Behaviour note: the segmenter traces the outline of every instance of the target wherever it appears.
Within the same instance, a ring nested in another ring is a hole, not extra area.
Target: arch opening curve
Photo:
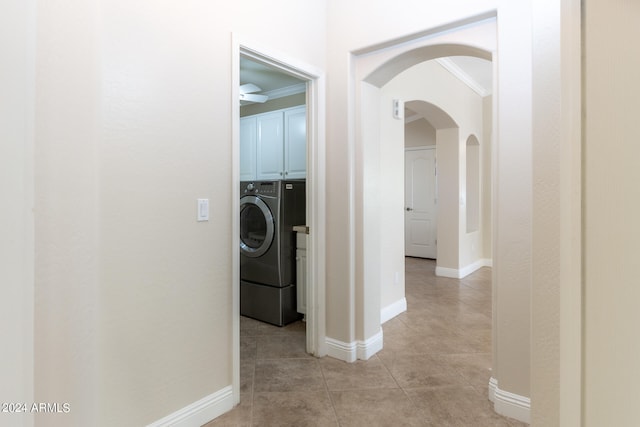
[[[363,80],[379,88],[383,86],[401,72],[419,63],[439,58],[455,56],[470,56],[492,61],[492,52],[482,48],[475,46],[463,44],[445,43],[418,47],[404,52],[386,61],[366,76]]]

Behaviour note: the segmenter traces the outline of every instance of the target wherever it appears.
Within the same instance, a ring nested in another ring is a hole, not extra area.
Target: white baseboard
[[[379,332],[372,337],[365,341],[357,341],[357,358],[361,360],[367,360],[378,352],[383,349],[383,332],[380,328]]]
[[[233,390],[232,386],[228,386],[167,416],[155,422],[148,425],[147,427],[182,427],[201,426],[230,410],[234,407]]]
[[[437,266],[435,270],[435,275],[439,277],[443,277],[459,279],[460,277],[460,270],[456,269],[441,267]]]
[[[367,360],[383,348],[383,337],[382,328],[380,331],[372,337],[365,341],[358,341],[347,343],[327,337],[326,340],[327,350],[327,355],[337,359],[345,361],[350,363],[354,362],[358,359],[363,360]]]
[[[326,339],[327,351],[327,355],[334,358],[345,361],[350,363],[355,361],[357,358],[356,343],[347,343],[327,337]]]
[[[381,309],[381,324],[383,324],[389,320],[406,311],[407,309],[407,302],[405,296],[403,298]]]
[[[483,267],[492,267],[492,260],[488,259],[480,259],[475,262],[464,267],[460,269],[456,269],[441,267],[436,267],[435,274],[440,277],[445,277],[450,278],[461,279],[469,275],[474,272]]]
[[[494,404],[494,409],[497,413],[517,420],[526,423],[530,423],[531,413],[531,403],[530,398],[514,394],[500,389],[498,385],[498,381],[492,377],[489,382],[489,398]]]

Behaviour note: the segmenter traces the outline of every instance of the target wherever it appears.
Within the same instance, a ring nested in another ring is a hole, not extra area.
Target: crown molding
[[[276,89],[269,91],[259,93],[262,95],[267,95],[270,101],[271,100],[293,95],[306,92],[306,83],[301,83],[294,85]]]
[[[435,60],[444,68],[475,92],[482,97],[486,96],[491,95],[491,91],[486,89],[467,73],[450,59],[448,58],[439,58]]]

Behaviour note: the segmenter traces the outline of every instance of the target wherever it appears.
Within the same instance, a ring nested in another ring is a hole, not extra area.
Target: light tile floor
[[[347,363],[328,357],[317,359],[305,353],[305,325],[300,321],[281,328],[241,317],[241,404],[230,412],[209,423],[205,427],[228,426],[444,426],[504,427],[527,426],[523,423],[496,415],[487,397],[491,363],[491,269],[484,268],[461,280],[435,277],[435,261],[406,258],[406,294],[408,310],[383,325],[384,349],[367,361]]]

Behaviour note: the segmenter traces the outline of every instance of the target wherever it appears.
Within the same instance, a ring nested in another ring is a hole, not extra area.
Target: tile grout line
[[[382,364],[389,374],[394,380],[394,381],[398,387],[416,411],[421,414],[421,420],[424,425],[428,427],[428,423],[425,421],[427,417],[425,417],[424,412],[418,407],[413,399],[409,395],[404,387],[402,387],[387,365],[385,364],[383,360],[376,355]]]
[[[336,423],[338,427],[342,426],[341,425],[338,415],[337,408],[336,410],[334,399],[328,386],[326,379],[325,373],[319,358],[317,358],[323,380],[324,386],[325,386],[325,390],[329,398],[333,411]]]
[[[255,400],[255,393],[256,395],[255,386],[256,375],[257,355],[257,341],[256,343],[256,354],[252,364],[253,370],[251,377],[252,377],[251,390],[251,402],[249,410],[249,426],[252,427],[253,425],[254,406]]]
[[[379,352],[370,359],[382,364],[383,368],[376,375],[390,376],[394,382],[375,377],[369,369],[362,370],[358,368],[350,370],[359,378],[354,382],[348,380],[344,385],[350,385],[348,390],[331,390],[328,383],[334,370],[332,363],[322,363],[322,359],[315,358],[324,385],[317,391],[323,390],[329,398],[329,402],[333,411],[333,418],[326,412],[327,420],[332,419],[338,426],[342,426],[337,404],[346,405],[349,400],[343,402],[340,393],[345,392],[353,396],[361,396],[366,390],[399,389],[406,400],[402,405],[406,410],[398,413],[400,421],[403,415],[418,417],[413,420],[421,425],[431,426],[438,422],[439,416],[430,406],[442,399],[438,397],[423,399],[427,396],[410,392],[421,388],[411,387],[412,381],[407,376],[406,387],[401,386],[403,374],[435,376],[442,375],[451,375],[451,386],[467,389],[464,395],[474,395],[473,401],[488,397],[486,391],[479,388],[481,377],[484,373],[485,365],[482,358],[478,359],[473,358],[481,354],[491,354],[484,350],[486,342],[482,320],[486,315],[483,302],[491,295],[490,278],[472,275],[473,281],[439,281],[435,276],[431,263],[421,263],[419,268],[409,264],[405,269],[407,278],[405,292],[408,302],[407,312],[414,315],[398,317],[399,323],[393,325],[392,330],[397,338],[397,342],[389,341],[389,350],[399,345],[397,353],[392,354],[386,364]],[[309,360],[310,357],[285,357],[298,351],[297,346],[284,343],[282,349],[271,346],[273,356],[258,359],[260,343],[269,342],[279,336],[295,336],[298,331],[295,327],[287,331],[255,326],[245,331],[255,337],[255,357],[249,365],[253,367],[249,420],[251,424],[264,421],[255,418],[257,365],[264,362],[288,360]],[[433,343],[425,342],[419,354],[435,358],[433,362],[435,371],[414,372],[403,366],[410,361],[402,358],[408,356],[405,341],[410,343],[417,339],[424,340],[433,336]],[[438,384],[445,385],[440,380],[418,381],[437,394]],[[451,413],[452,420],[463,420],[465,415],[477,413],[473,410]],[[502,422],[511,427],[522,425],[505,418]],[[342,413],[343,421],[353,415]],[[431,333],[448,335],[439,338]],[[469,357],[449,358],[456,355]],[[267,349],[262,352],[269,355]],[[359,405],[356,410],[363,410]],[[477,415],[486,413],[482,410]],[[389,338],[393,336],[390,329]],[[392,369],[397,371],[395,376]]]

